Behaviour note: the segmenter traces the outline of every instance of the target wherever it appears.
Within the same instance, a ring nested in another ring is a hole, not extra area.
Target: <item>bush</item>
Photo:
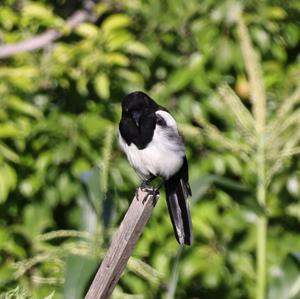
[[[1,99],[0,122],[0,250],[1,254],[0,287],[3,298],[82,298],[87,286],[127,208],[139,181],[118,148],[115,139],[120,113],[120,101],[125,94],[136,89],[144,90],[173,113],[185,138],[190,169],[190,178],[193,192],[192,211],[195,241],[191,247],[179,248],[174,237],[164,200],[160,200],[114,293],[114,298],[299,298],[299,281],[299,172],[299,30],[300,8],[297,1],[254,1],[241,3],[237,1],[115,1],[93,2],[54,1],[4,0],[0,10],[0,93]],[[5,44],[22,42],[53,28],[61,37],[39,49],[3,56]],[[86,20],[72,27],[70,20],[79,11]]]

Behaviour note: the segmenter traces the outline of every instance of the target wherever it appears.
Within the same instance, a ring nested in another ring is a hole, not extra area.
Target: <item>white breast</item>
[[[159,114],[166,122],[167,126],[163,127],[156,124],[152,140],[145,149],[139,150],[132,142],[129,146],[124,140],[119,131],[119,143],[121,148],[126,154],[129,162],[143,179],[148,179],[151,175],[160,176],[167,179],[176,173],[182,165],[185,154],[185,149],[181,137],[179,136],[175,120],[170,114],[164,111],[157,111],[156,114]]]

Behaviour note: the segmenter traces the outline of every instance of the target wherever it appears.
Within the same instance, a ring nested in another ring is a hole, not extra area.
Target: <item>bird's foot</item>
[[[142,202],[143,204],[147,201],[150,196],[153,196],[155,199],[156,200],[159,195],[159,188],[155,188],[155,187],[149,185],[148,182],[149,181],[143,181],[143,182],[139,188],[137,188],[135,194],[138,201],[140,200],[139,195],[139,189],[141,189],[141,191],[146,192],[146,195],[143,197]]]
[[[142,202],[143,204],[147,201],[150,196],[154,197],[155,202],[156,204],[156,201],[159,195],[159,190],[153,187],[147,189],[145,188],[141,190],[144,192],[146,192],[146,194],[143,199]]]

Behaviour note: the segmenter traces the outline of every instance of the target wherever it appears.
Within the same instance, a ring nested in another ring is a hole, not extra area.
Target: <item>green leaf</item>
[[[102,27],[101,27],[104,32],[108,33],[113,31],[114,30],[124,28],[130,25],[131,23],[131,18],[123,14],[113,14],[105,19],[103,22]]]
[[[104,56],[105,60],[108,65],[128,66],[129,64],[129,60],[126,56],[122,54],[117,52],[112,52],[114,53],[110,53]]]
[[[111,123],[110,121],[104,118],[100,118],[98,114],[96,113],[90,113],[88,112],[81,115],[78,121],[79,121],[80,126],[89,137],[89,138],[94,139],[98,139],[106,130],[106,129]]]
[[[62,26],[64,22],[61,18],[55,15],[52,10],[51,7],[44,5],[41,3],[30,1],[31,2],[27,2],[22,11],[24,16],[25,16],[24,21],[26,21],[29,23],[33,21],[33,19],[37,19],[42,24],[44,24],[48,26]]]
[[[139,42],[130,42],[126,47],[126,51],[129,53],[138,55],[144,57],[150,57],[151,55],[151,53],[149,49],[143,44]]]
[[[213,174],[214,182],[217,184],[224,187],[230,188],[230,189],[242,192],[249,192],[249,188],[246,187],[246,186],[239,182],[228,178],[219,176],[214,176]]]
[[[110,51],[123,50],[128,44],[132,42],[133,38],[131,34],[128,32],[124,30],[120,31],[110,34],[109,38],[106,43],[106,48]]]
[[[191,187],[193,195],[193,202],[195,202],[201,199],[201,198],[207,191],[213,183],[214,181],[214,177],[211,175],[206,175],[202,176],[193,181],[192,180]]]
[[[24,226],[22,228],[27,236],[27,237],[31,239],[39,235],[44,232],[44,230],[52,224],[53,220],[51,216],[49,208],[41,203],[37,204],[36,202],[35,204],[27,205],[25,209],[23,211],[23,224]]]
[[[5,7],[4,4],[1,8],[0,13],[0,22],[6,30],[11,30],[14,25],[18,22],[17,12],[11,7]]]
[[[173,93],[184,88],[185,87],[192,81],[197,71],[197,67],[182,67],[172,73],[169,78],[167,82],[167,88],[169,92],[169,93]]]
[[[28,198],[33,197],[40,188],[42,183],[39,176],[37,175],[33,175],[29,176],[25,179],[19,184],[19,189],[22,195]]]
[[[0,203],[4,202],[7,198],[9,194],[9,192],[16,188],[17,180],[17,176],[15,171],[12,167],[7,164],[3,164],[0,168]]]
[[[64,298],[69,299],[79,299],[84,298],[86,290],[88,289],[89,285],[92,281],[93,275],[99,264],[99,260],[95,259],[85,256],[73,255],[67,256],[66,267],[64,289]]]
[[[21,129],[20,129],[15,125],[11,123],[5,123],[0,125],[0,138],[7,138],[18,137],[23,134],[22,133]]]
[[[52,299],[54,297],[55,293],[55,291],[52,291],[49,295],[43,298],[44,299]]]
[[[118,71],[118,75],[125,80],[132,83],[133,85],[137,86],[142,87],[144,82],[143,77],[142,75],[136,72],[133,72],[127,69],[121,69]]]
[[[180,272],[179,270],[180,258],[182,253],[183,247],[179,247],[177,250],[175,259],[173,263],[172,271],[172,275],[170,280],[169,283],[167,298],[170,299],[174,299],[177,286],[178,286],[179,272]]]
[[[300,299],[300,267],[299,252],[295,253],[292,253],[287,256],[283,264],[274,271],[273,272],[270,281],[269,289],[268,294],[268,299]]]
[[[26,102],[15,96],[11,96],[9,99],[8,104],[10,108],[18,112],[24,113],[37,119],[41,119],[42,118],[42,114],[40,110],[33,105]]]
[[[109,98],[110,94],[110,81],[107,75],[103,73],[101,73],[97,75],[94,80],[94,86],[95,90],[99,97],[104,99],[106,100]]]
[[[283,19],[287,16],[287,12],[283,7],[277,6],[272,6],[274,7],[269,7],[267,11],[268,16],[275,19]]]
[[[52,16],[52,11],[47,7],[39,3],[36,3],[30,2],[25,5],[22,12],[26,15],[31,17],[46,18],[51,18]]]
[[[107,12],[108,8],[109,8],[107,3],[103,3],[99,2],[101,3],[97,3],[94,8],[94,10],[99,16],[106,12]]]
[[[36,78],[39,74],[39,70],[37,66],[33,65],[23,65],[25,66],[13,67],[1,66],[0,69],[0,77],[3,78],[17,79],[24,80],[28,79],[32,79]],[[19,75],[22,74],[22,76]]]
[[[90,163],[85,159],[81,158],[78,158],[72,165],[72,173],[74,176],[79,177],[81,173],[82,173],[89,170],[91,167]]]
[[[198,178],[194,181],[192,181],[191,186],[192,191],[193,195],[193,203],[196,203],[207,191],[212,185],[216,185],[234,191],[244,192],[248,192],[250,190],[242,184],[228,178],[216,175],[205,175]]]
[[[90,202],[93,207],[95,207],[98,216],[100,217],[100,213],[101,205],[104,195],[101,191],[100,184],[101,186],[101,173],[99,168],[98,167],[90,170],[81,174],[80,178],[83,183],[84,183],[86,187],[86,191],[87,201]]]
[[[57,178],[57,190],[59,191],[60,199],[62,203],[67,204],[78,194],[79,189],[80,189],[78,185],[72,182],[70,176],[69,176],[66,174],[61,174],[59,178]]]
[[[13,162],[18,163],[20,160],[20,158],[18,154],[16,153],[11,149],[3,143],[0,143],[0,154],[3,155],[4,158]]]
[[[76,27],[76,28],[75,32],[81,36],[85,38],[90,38],[94,39],[97,38],[98,34],[98,28],[94,25],[90,23],[83,23]]]

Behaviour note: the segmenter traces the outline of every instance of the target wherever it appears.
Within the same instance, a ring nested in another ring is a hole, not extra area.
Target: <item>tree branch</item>
[[[142,191],[139,187],[138,192],[139,201],[136,196],[135,196],[118,230],[114,236],[111,244],[107,252],[85,297],[85,299],[105,299],[109,298],[123,271],[131,255],[135,245],[139,238],[151,214],[157,200],[157,197],[151,195],[144,203],[143,200],[147,194],[148,195],[147,191]]]
[[[0,59],[8,58],[18,53],[34,51],[43,48],[53,42],[63,36],[63,33],[53,29],[52,29],[21,42],[0,46]],[[66,21],[66,25],[71,29],[75,28],[80,24],[86,21],[94,21],[94,17],[86,10],[78,10]]]

